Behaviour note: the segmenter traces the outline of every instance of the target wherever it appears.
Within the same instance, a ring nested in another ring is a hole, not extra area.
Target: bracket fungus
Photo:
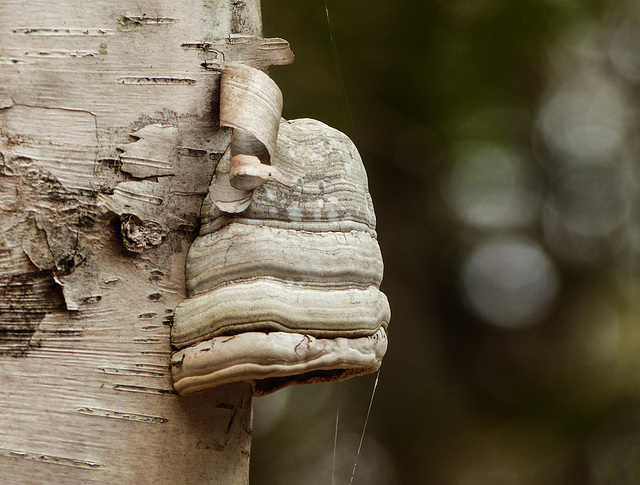
[[[188,297],[176,308],[171,336],[174,352],[171,362],[175,391],[184,395],[236,381],[251,382],[255,395],[267,394],[290,384],[336,381],[378,370],[387,347],[387,327],[391,314],[386,296],[379,290],[384,268],[375,230],[376,221],[364,166],[355,146],[347,136],[315,119],[281,120],[281,92],[267,74],[247,66],[234,66],[223,72],[221,84],[221,124],[233,128],[231,146],[218,165],[202,209],[200,233],[189,250],[186,269]]]

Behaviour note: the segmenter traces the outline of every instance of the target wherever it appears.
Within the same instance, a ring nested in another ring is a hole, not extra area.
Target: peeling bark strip
[[[137,178],[145,178],[161,176],[175,175],[177,162],[178,151],[177,143],[179,135],[178,129],[172,125],[150,124],[130,134],[134,141],[117,147],[120,152],[121,170],[128,173]],[[205,155],[206,151],[200,150]]]
[[[219,71],[231,63],[240,62],[246,66],[263,69],[273,65],[287,65],[293,63],[294,55],[287,40],[279,38],[264,38],[260,37],[234,34],[222,41],[214,42],[191,42],[180,45],[185,49],[198,51],[204,60],[201,65],[206,69]]]
[[[251,421],[251,389],[247,384],[232,385],[192,399],[180,399],[171,386],[169,333],[175,307],[186,295],[184,270],[187,250],[199,225],[199,212],[218,161],[230,143],[230,132],[218,126],[219,73],[203,68],[203,64],[217,55],[181,45],[209,41],[229,59],[267,67],[271,59],[285,59],[287,47],[262,52],[271,41],[261,39],[259,1],[233,4],[227,0],[209,0],[184,6],[172,0],[120,2],[67,0],[29,3],[7,0],[0,3],[0,317],[0,476],[11,483],[156,484],[247,484]]]
[[[96,115],[89,110],[40,106],[35,103],[14,103],[0,111],[0,150],[4,155],[6,166],[15,166],[22,174],[38,172],[41,178],[51,178],[51,184],[58,185],[65,189],[92,189],[93,169],[99,143],[97,131]],[[6,92],[13,101],[16,97],[16,93]]]

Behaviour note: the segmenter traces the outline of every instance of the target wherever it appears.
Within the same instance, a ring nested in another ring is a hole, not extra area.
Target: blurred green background
[[[284,92],[286,118],[314,117],[347,133],[358,145],[367,168],[378,217],[378,234],[385,262],[384,290],[391,303],[390,347],[384,363],[352,484],[517,485],[640,484],[640,176],[638,127],[640,103],[640,1],[517,0],[328,0],[330,30],[323,0],[267,0],[262,4],[265,36],[287,38],[296,54],[296,63],[269,71]],[[252,485],[349,484],[376,375],[336,384],[293,387],[256,400],[251,478]]]

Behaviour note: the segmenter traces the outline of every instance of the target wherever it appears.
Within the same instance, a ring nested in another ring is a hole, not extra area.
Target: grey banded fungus
[[[276,109],[278,119],[277,135],[272,151],[256,136],[258,131],[239,123],[235,124],[231,147],[219,163],[202,209],[200,234],[189,250],[186,272],[189,297],[176,308],[171,338],[174,349],[171,364],[175,390],[184,395],[236,381],[251,382],[255,395],[264,395],[291,384],[334,381],[372,372],[379,368],[387,347],[387,327],[390,317],[388,300],[380,290],[383,266],[375,230],[376,222],[365,170],[356,148],[347,136],[318,121],[307,119],[283,121]],[[233,184],[234,157],[239,153],[243,163],[249,155],[260,159],[257,171],[263,180],[253,188]],[[238,131],[244,141],[252,134],[255,142],[244,143],[245,150],[236,150],[233,139]],[[270,153],[266,163],[251,147]]]

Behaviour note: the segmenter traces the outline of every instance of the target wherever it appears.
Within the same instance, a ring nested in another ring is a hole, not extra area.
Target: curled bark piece
[[[232,186],[240,190],[252,190],[260,186],[268,180],[273,180],[289,187],[294,184],[283,176],[277,168],[270,165],[262,164],[257,156],[238,154],[231,159],[230,182]]]
[[[251,382],[255,395],[265,395],[290,385],[343,380],[358,375],[373,372],[379,368],[387,347],[387,334],[381,327],[376,333],[368,337],[354,338],[319,339],[305,334],[277,332],[268,333],[254,332],[228,337],[216,337],[176,353],[172,356],[171,367],[175,390],[182,395],[186,395],[230,382],[241,380]]]
[[[231,164],[230,179],[231,185],[240,190],[252,190],[268,180],[282,181],[283,177],[274,168],[263,168],[262,164],[270,165],[275,152],[282,107],[282,93],[273,80],[262,71],[242,64],[229,64],[222,72],[221,82],[220,125],[234,129],[231,145]]]
[[[230,182],[230,166],[231,162],[230,157],[230,147],[225,153],[217,166],[212,183],[209,188],[209,197],[219,210],[226,213],[238,213],[244,211],[249,205],[252,193],[250,190],[243,190],[233,187]]]
[[[220,101],[220,125],[249,133],[265,147],[271,158],[275,152],[278,131],[282,109],[282,94],[276,83],[265,73],[257,69],[241,64],[230,64],[222,71]]]

